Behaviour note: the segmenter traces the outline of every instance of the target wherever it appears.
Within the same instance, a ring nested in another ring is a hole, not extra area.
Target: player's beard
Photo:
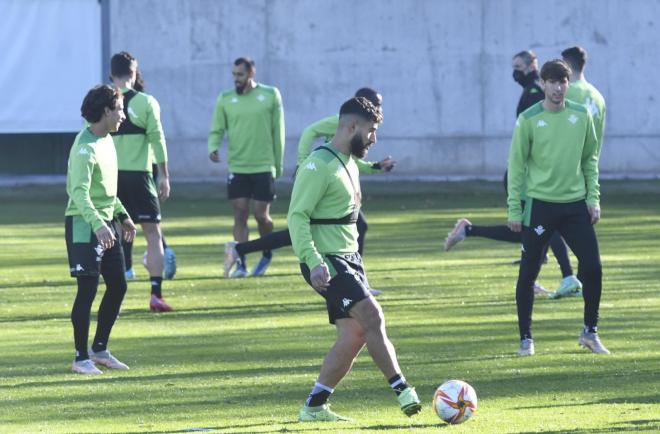
[[[351,148],[351,154],[359,158],[364,158],[367,153],[367,149],[368,145],[363,140],[360,135],[356,133],[350,142]]]
[[[243,94],[247,86],[247,82],[246,82],[242,84],[242,85],[238,83],[235,83],[236,92],[239,94]]]

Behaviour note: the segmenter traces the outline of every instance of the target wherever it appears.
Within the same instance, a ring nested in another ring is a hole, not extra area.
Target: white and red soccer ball
[[[438,416],[447,423],[454,424],[459,424],[469,419],[477,411],[477,396],[475,390],[466,382],[458,380],[449,380],[437,388],[433,398],[433,407]]]

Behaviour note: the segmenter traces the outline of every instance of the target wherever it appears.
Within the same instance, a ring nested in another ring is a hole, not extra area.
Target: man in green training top
[[[369,286],[358,250],[356,222],[361,202],[360,175],[354,158],[363,158],[376,140],[376,131],[382,119],[381,111],[363,97],[354,97],[341,106],[337,131],[330,143],[315,150],[300,164],[294,185],[288,215],[288,224],[295,254],[300,259],[303,278],[325,299],[330,322],[337,327],[337,341],[324,359],[319,376],[299,414],[299,421],[340,421],[349,419],[330,410],[327,401],[336,386],[349,371],[356,357],[366,344],[371,357],[388,380],[397,397],[403,412],[409,416],[421,411],[421,404],[414,389],[402,375],[393,346],[386,334],[384,317],[381,307],[369,292]]]
[[[134,224],[117,196],[117,156],[110,132],[116,131],[125,118],[123,111],[123,98],[118,89],[107,85],[95,87],[86,94],[80,111],[89,125],[78,134],[70,151],[67,174],[67,186],[68,202],[65,214],[65,236],[71,277],[76,277],[78,289],[71,313],[76,354],[72,367],[73,372],[90,375],[102,374],[95,364],[103,365],[111,369],[128,370],[128,366],[114,357],[107,349],[111,331],[116,320],[127,288],[126,284],[123,251],[119,241],[120,233],[116,220],[120,220],[125,241],[132,241],[136,232]],[[88,350],[88,340],[91,308],[97,291],[100,274],[104,279],[106,290],[99,308],[97,326],[92,346]]]
[[[258,239],[240,243],[233,241],[225,243],[224,277],[230,277],[231,268],[237,263],[237,269],[241,267],[240,263],[245,260],[245,255],[257,251],[272,250],[291,245],[290,230],[276,231]],[[334,136],[339,122],[339,115],[332,115],[316,122],[305,128],[300,138],[298,149],[298,165],[310,154],[312,146],[316,139],[321,138],[326,142]],[[356,160],[360,172],[369,174],[386,172],[390,172],[397,163],[389,156],[377,162],[368,162],[360,159]],[[358,240],[358,252],[363,255],[365,235],[368,228],[367,221],[361,208],[357,219]],[[377,107],[380,108],[382,103],[382,96],[372,88],[365,87],[358,89],[354,96],[359,97],[365,97]],[[378,295],[381,291],[373,289],[371,294]]]
[[[164,252],[160,224],[161,216],[159,199],[163,201],[169,197],[170,189],[166,147],[163,129],[160,119],[160,107],[155,97],[133,90],[138,66],[136,58],[126,52],[120,52],[111,57],[111,77],[115,86],[121,89],[124,99],[126,120],[113,136],[117,154],[119,170],[118,181],[118,196],[136,222],[140,223],[147,242],[147,250],[146,267],[150,274],[151,294],[149,305],[152,311],[166,312],[173,310],[162,296],[162,285],[164,265]],[[152,159],[157,163],[159,171],[158,187],[154,185],[152,173]],[[129,244],[125,247],[130,252],[133,244]]]
[[[561,54],[564,61],[568,64],[571,69],[570,85],[566,94],[566,99],[573,101],[586,106],[593,118],[598,142],[598,148],[599,156],[602,149],[604,135],[606,112],[606,107],[605,100],[601,93],[590,83],[586,79],[584,73],[584,69],[587,62],[587,53],[585,49],[579,46],[575,46],[564,50]]]
[[[578,259],[579,274],[583,284],[584,312],[584,327],[577,342],[595,353],[609,354],[597,335],[598,314],[602,288],[602,269],[597,238],[593,225],[600,219],[598,168],[599,145],[591,114],[584,106],[564,99],[569,86],[570,68],[563,60],[555,60],[545,63],[541,71],[541,84],[545,94],[545,99],[526,110],[518,117],[510,149],[508,168],[508,225],[513,232],[522,232],[522,255],[516,290],[516,297],[520,338],[519,356],[534,355],[534,343],[531,332],[532,310],[534,298],[533,285],[541,266],[543,249],[554,230],[559,232]],[[525,207],[521,208],[522,188],[526,188]]]
[[[235,60],[232,72],[236,89],[224,91],[218,96],[213,114],[208,140],[209,159],[216,163],[220,163],[219,148],[226,131],[228,138],[228,172],[227,191],[234,210],[234,220],[233,237],[238,242],[246,242],[249,238],[247,222],[250,210],[250,202],[254,201],[253,213],[257,221],[260,235],[263,236],[273,231],[273,223],[269,213],[270,206],[275,197],[274,179],[282,175],[285,140],[284,116],[281,97],[278,89],[255,81],[256,68],[253,60],[243,57]],[[264,249],[262,257],[252,270],[252,275],[262,275],[266,270],[272,258],[272,251]],[[243,259],[231,277],[246,277],[248,273]]]

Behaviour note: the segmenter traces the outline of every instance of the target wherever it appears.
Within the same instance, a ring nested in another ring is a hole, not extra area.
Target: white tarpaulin
[[[0,71],[0,133],[71,132],[79,130],[82,124],[80,109],[82,100],[89,89],[102,81],[101,36],[101,7],[98,0],[0,0],[0,16],[2,20],[0,27],[0,44],[2,55]]]

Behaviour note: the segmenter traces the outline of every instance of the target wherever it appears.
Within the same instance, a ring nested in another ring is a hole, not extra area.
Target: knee
[[[378,330],[384,327],[385,322],[383,313],[382,309],[379,304],[373,303],[368,304],[363,312],[363,323],[362,325],[365,331],[369,331]]]
[[[245,209],[241,208],[236,208],[234,211],[234,217],[236,221],[243,222],[247,222],[247,220],[249,215],[249,211],[246,207]]]
[[[259,225],[265,225],[269,224],[273,221],[268,213],[255,213],[254,216],[256,220]]]

